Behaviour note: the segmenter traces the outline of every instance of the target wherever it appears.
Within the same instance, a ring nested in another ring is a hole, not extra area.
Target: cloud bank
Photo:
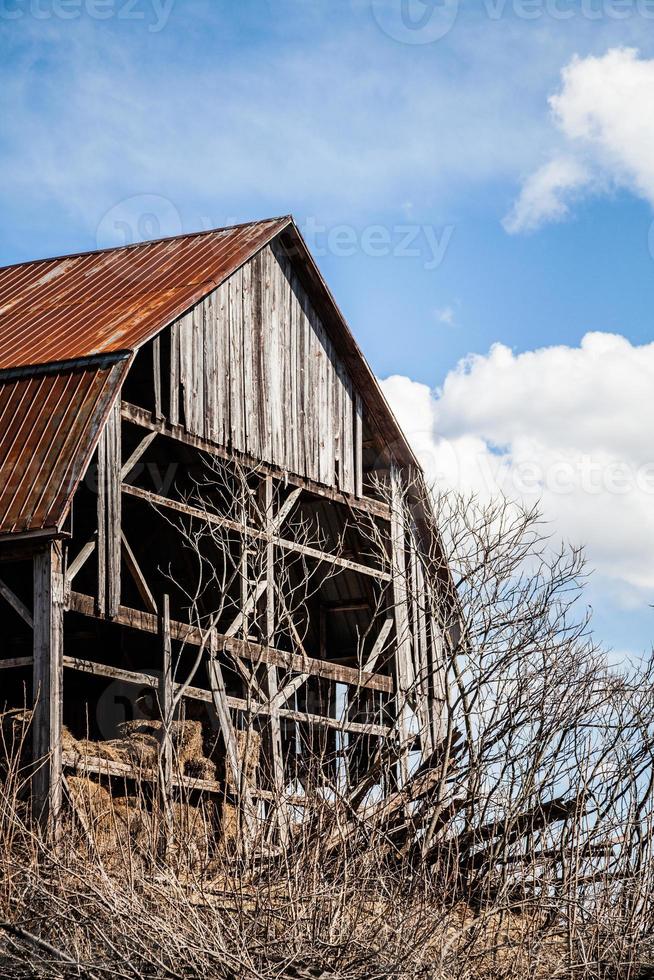
[[[604,333],[587,333],[579,347],[555,346],[518,354],[498,343],[485,355],[471,355],[449,373],[441,389],[434,391],[405,377],[393,376],[382,382],[384,391],[430,477],[442,488],[452,487],[489,496],[500,492],[532,503],[539,500],[556,536],[586,547],[588,558],[616,602],[627,605],[642,601],[654,587],[654,458],[652,391],[654,387],[654,343],[636,347],[622,336]]]

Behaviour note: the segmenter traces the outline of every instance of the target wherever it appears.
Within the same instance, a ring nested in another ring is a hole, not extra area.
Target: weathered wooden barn
[[[183,785],[191,792],[245,791],[263,814],[277,793],[301,795],[298,767],[308,750],[319,755],[331,780],[345,767],[354,780],[385,740],[399,741],[395,778],[400,782],[413,754],[432,752],[441,734],[444,653],[452,596],[444,563],[436,576],[421,557],[439,550],[437,536],[421,495],[400,489],[420,474],[415,458],[292,219],[285,217],[119,248],[25,263],[0,269],[0,660],[3,707],[35,706],[32,730],[34,760],[42,760],[33,778],[34,796],[45,814],[57,814],[62,802],[62,776],[73,769],[130,779],[129,766],[93,755],[92,744],[115,737],[119,724],[137,714],[163,719],[162,757],[173,718],[198,717],[215,731],[215,774],[190,775],[162,766],[168,793]],[[243,777],[238,735],[256,730],[266,763]],[[87,741],[85,758],[66,749],[64,732]]]

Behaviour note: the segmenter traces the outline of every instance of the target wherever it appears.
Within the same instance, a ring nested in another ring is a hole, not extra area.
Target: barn
[[[255,818],[276,822],[288,798],[301,806],[308,758],[316,759],[326,782],[360,782],[385,746],[393,747],[393,779],[401,785],[414,762],[433,753],[441,737],[445,654],[453,641],[455,596],[416,460],[291,216],[123,247],[24,263],[0,269],[0,636],[4,710],[31,707],[32,797],[43,820],[57,820],[67,773],[83,770],[95,779],[132,778],[131,766],[100,751],[129,722],[159,723],[160,765],[139,774],[160,783],[168,799],[179,790],[230,795]],[[213,735],[201,773],[176,766],[173,731],[188,718]],[[250,735],[257,749],[255,761],[243,747]],[[70,749],[84,739],[85,753]]]

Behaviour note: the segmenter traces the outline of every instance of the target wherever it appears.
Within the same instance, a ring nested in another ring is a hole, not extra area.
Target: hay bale
[[[185,774],[198,778],[215,779],[215,766],[204,756],[204,743],[202,722],[194,720],[174,721],[171,726],[171,737],[174,753],[178,766]],[[125,740],[138,758],[143,760],[141,764],[154,766],[163,737],[163,722],[145,719],[123,723],[120,728]],[[144,754],[152,761],[147,764]]]
[[[238,808],[234,805],[223,802],[220,811],[220,840],[222,845],[228,850],[232,850],[237,846],[239,835],[239,815]]]
[[[190,759],[185,761],[184,770],[186,776],[197,779],[210,780],[215,780],[216,776],[216,766],[210,759],[204,758],[199,759]]]
[[[131,760],[124,742],[120,740],[96,741],[88,739],[76,739],[67,731],[67,737],[62,739],[62,746],[64,750],[74,754],[77,760],[82,761],[86,759],[96,759],[131,764]]]
[[[85,815],[93,820],[101,818],[111,810],[113,803],[110,791],[100,783],[85,776],[69,775],[66,780],[73,802],[77,808],[83,811]]]
[[[73,803],[84,819],[90,838],[102,859],[113,865],[120,862],[124,853],[131,852],[134,844],[144,846],[147,840],[143,813],[137,802],[128,798],[114,798],[108,788],[86,776],[69,776],[67,781]]]

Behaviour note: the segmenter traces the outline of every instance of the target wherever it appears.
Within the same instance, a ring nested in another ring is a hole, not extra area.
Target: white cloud
[[[622,336],[589,332],[577,348],[558,346],[517,354],[497,343],[486,355],[472,355],[450,372],[439,391],[397,375],[382,382],[386,395],[430,476],[442,487],[455,487],[489,496],[499,492],[529,501],[540,500],[546,518],[552,522],[554,532],[572,543],[585,545],[591,565],[596,568],[604,589],[623,606],[642,601],[654,587],[654,453],[652,395],[654,388],[654,343],[635,347]]]
[[[438,322],[448,326],[453,326],[455,321],[455,312],[452,306],[448,306],[435,310],[435,315]]]
[[[569,214],[569,206],[567,200],[571,193],[587,184],[589,179],[589,171],[575,159],[567,158],[555,158],[540,168],[529,177],[523,187],[520,195],[509,215],[503,221],[504,228],[510,233],[534,230],[547,221],[563,220]]]
[[[583,191],[594,193],[613,187],[624,187],[642,197],[654,207],[654,128],[649,121],[654,100],[654,59],[643,59],[635,48],[614,48],[602,56],[576,57],[562,70],[562,89],[548,100],[561,145],[550,161],[528,177],[511,212],[503,222],[509,232],[529,231],[548,221],[561,219],[568,213],[571,200]]]

